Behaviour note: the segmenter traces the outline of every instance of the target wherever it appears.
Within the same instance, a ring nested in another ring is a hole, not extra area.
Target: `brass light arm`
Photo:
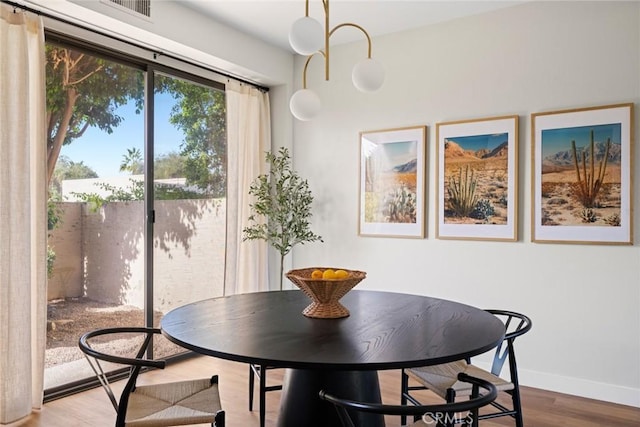
[[[332,34],[337,30],[342,27],[349,26],[356,28],[362,31],[365,36],[366,36],[368,45],[368,58],[371,58],[372,45],[370,37],[366,30],[358,24],[347,22],[348,23],[343,23],[336,26],[330,31],[325,32],[326,37],[325,40],[325,80],[328,81],[329,79],[329,39]],[[327,29],[329,24],[328,17],[328,2],[325,10],[327,11],[326,20],[326,27]]]
[[[380,64],[372,59],[372,40],[367,31],[361,26],[351,22],[342,23],[332,28],[330,24],[329,7],[330,0],[321,0],[324,14],[324,25],[320,21],[310,17],[310,0],[305,0],[305,16],[294,21],[289,34],[289,39],[291,46],[296,53],[307,56],[303,70],[302,89],[295,92],[290,98],[290,108],[293,115],[298,119],[303,121],[310,120],[317,115],[321,108],[321,102],[317,94],[307,88],[307,72],[311,58],[318,53],[324,57],[325,69],[325,80],[330,81],[330,37],[339,29],[346,26],[357,28],[364,34],[367,40],[367,57],[355,65],[352,72],[352,80],[355,87],[362,92],[372,92],[377,90],[381,87],[384,80],[384,70]],[[324,48],[321,46],[324,41]]]
[[[329,52],[330,46],[329,40],[331,35],[337,30],[342,27],[349,26],[359,29],[366,37],[368,45],[368,58],[371,58],[372,45],[370,36],[364,28],[358,24],[347,22],[349,23],[343,23],[338,25],[329,31],[330,26],[329,17],[329,0],[322,0],[325,18],[325,48],[324,52],[320,51],[323,55],[325,59],[325,80],[329,81],[330,60],[330,56]],[[309,17],[309,0],[305,0],[305,16]],[[306,70],[307,66],[305,64],[305,71],[303,81],[306,81]],[[310,58],[313,54],[307,58],[307,64],[308,64]],[[303,83],[303,88],[306,88],[306,84]]]
[[[313,54],[308,56],[303,70],[303,89],[307,89],[307,69],[310,61],[312,57],[316,54],[321,54],[325,57],[325,61],[327,57],[323,51],[317,51],[317,52]]]
[[[324,56],[325,60],[325,80],[328,81],[329,79],[329,75],[330,65],[329,67],[330,59],[330,50],[329,52],[330,45],[329,41],[330,37],[330,33],[329,30],[330,26],[329,17],[329,0],[322,0],[325,16],[325,25],[324,29],[325,35],[325,52]]]
[[[359,25],[354,23],[344,23],[340,24],[335,27],[330,31],[329,36],[331,35],[338,29],[345,26],[351,26],[356,28],[362,31],[362,32],[365,36],[367,40],[368,46],[368,56],[366,56],[370,59],[371,58],[372,46],[371,38],[365,29]]]

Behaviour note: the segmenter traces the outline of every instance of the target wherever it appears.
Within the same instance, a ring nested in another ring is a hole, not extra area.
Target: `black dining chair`
[[[406,404],[410,402],[415,405],[420,405],[419,401],[412,395],[410,391],[429,389],[450,403],[456,398],[447,394],[450,389],[455,390],[455,396],[468,396],[472,390],[468,384],[458,381],[458,374],[463,372],[474,377],[481,378],[490,382],[495,385],[498,391],[507,393],[511,399],[511,409],[495,401],[490,404],[496,409],[490,413],[478,414],[472,425],[477,426],[480,420],[506,416],[514,418],[516,427],[523,427],[523,418],[517,366],[514,345],[515,339],[532,329],[532,321],[526,315],[515,312],[502,310],[485,310],[501,319],[505,325],[505,337],[495,350],[491,370],[487,371],[472,364],[470,360],[464,360],[438,365],[406,369],[402,369],[401,388],[401,403]],[[508,359],[509,379],[505,379],[500,376],[504,365]],[[418,385],[409,385],[409,379],[416,381]]]
[[[253,407],[255,380],[257,378],[259,385],[259,407],[260,427],[265,427],[266,397],[266,393],[270,391],[282,390],[282,384],[272,385],[267,385],[267,371],[275,368],[276,367],[253,364],[249,364],[249,410],[252,411]]]
[[[105,390],[116,412],[115,427],[134,426],[152,426],[157,427],[209,423],[215,427],[225,427],[225,414],[221,406],[217,375],[207,378],[149,385],[136,385],[141,370],[150,368],[165,369],[165,360],[152,360],[144,358],[154,336],[161,333],[160,329],[141,327],[114,327],[95,330],[84,334],[79,340],[79,345],[100,383]],[[103,365],[104,362],[119,365],[126,365],[129,369],[129,376],[119,399],[116,399]],[[124,357],[106,349],[113,347],[108,343],[117,339],[120,346],[131,346],[136,349],[135,357]]]
[[[415,421],[410,425],[416,427],[430,425],[436,427],[450,427],[460,423],[465,423],[471,420],[473,412],[477,412],[479,408],[491,404],[497,398],[497,391],[496,386],[485,380],[460,373],[457,377],[458,381],[467,385],[471,388],[471,397],[463,401],[431,405],[394,405],[356,401],[338,397],[323,390],[319,392],[320,398],[332,403],[335,407],[343,427],[355,427],[354,419],[358,412],[395,416],[399,416],[405,419],[410,416]],[[449,394],[455,394],[455,390],[450,389]],[[481,388],[484,393],[479,393]],[[405,425],[404,420],[401,425]]]

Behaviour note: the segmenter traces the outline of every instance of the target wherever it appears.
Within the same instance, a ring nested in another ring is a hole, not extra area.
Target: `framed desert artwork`
[[[360,132],[360,178],[358,234],[362,236],[384,236],[418,238],[425,238],[425,199],[426,125],[393,129]]]
[[[612,105],[532,114],[532,241],[536,242],[632,244],[632,166],[633,104]]]
[[[518,116],[514,115],[479,119],[438,123],[436,128],[437,140],[437,219],[436,223],[437,239],[459,239],[513,241],[517,239],[517,164],[518,142]]]

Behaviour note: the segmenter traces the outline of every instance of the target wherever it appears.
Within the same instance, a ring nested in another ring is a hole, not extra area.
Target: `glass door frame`
[[[46,29],[45,34],[45,42],[54,44],[67,48],[81,51],[140,70],[144,73],[144,123],[145,127],[144,140],[144,187],[145,191],[144,202],[144,282],[144,326],[153,327],[154,321],[154,256],[153,252],[154,246],[155,201],[154,192],[154,116],[155,78],[156,73],[161,73],[173,77],[179,78],[215,89],[225,91],[225,85],[221,82],[170,67],[155,63],[132,54],[127,54],[51,30]],[[84,380],[74,381],[44,390],[44,403],[99,386],[98,380],[94,377],[90,377]],[[128,369],[124,368],[114,371],[110,378],[116,380],[127,376]],[[185,354],[181,354],[174,357],[167,357],[168,361],[184,359]],[[153,344],[149,348],[148,358],[153,358]]]

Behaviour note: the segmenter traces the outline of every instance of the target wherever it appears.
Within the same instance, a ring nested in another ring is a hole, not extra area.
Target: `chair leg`
[[[266,375],[267,367],[262,365],[257,365],[249,364],[249,410],[253,411],[253,406],[255,379],[257,376],[259,383],[259,407],[260,427],[264,427],[266,420],[266,392],[271,389],[275,389],[278,387],[267,387],[266,382],[267,380]]]
[[[524,427],[520,394],[518,385],[517,384],[513,390],[512,397],[513,408],[516,414],[514,415],[516,427]]]
[[[267,389],[266,384],[267,379],[266,370],[266,366],[260,366],[260,372],[259,397],[260,403],[259,401],[260,406],[259,410],[260,422],[260,427],[265,427],[266,399],[266,393]]]
[[[402,406],[407,404],[407,400],[406,393],[408,393],[408,376],[405,372],[403,368],[401,371],[401,402]]]
[[[401,405],[406,405],[407,403],[407,398],[406,393],[408,393],[408,381],[409,379],[407,374],[405,372],[403,368],[401,371]],[[401,418],[401,423],[399,423],[403,426],[406,425],[406,416],[402,415]]]
[[[254,392],[255,378],[257,378],[259,382],[259,403],[260,427],[264,427],[266,420],[266,393],[270,391],[282,390],[282,384],[267,386],[267,371],[269,367],[262,365],[258,365],[250,364],[249,381],[249,410],[253,411],[253,404]]]
[[[474,427],[479,427],[479,410],[478,408],[474,408],[470,413],[471,413],[472,419],[471,426]],[[477,398],[479,395],[479,389],[477,385],[474,385],[472,391],[471,398]]]
[[[221,410],[216,413],[214,421],[212,424],[212,427],[225,427],[226,420],[225,419],[225,412]]]
[[[249,411],[253,411],[253,407],[254,387],[255,382],[254,382],[255,369],[259,369],[258,367],[250,364],[249,367]]]

